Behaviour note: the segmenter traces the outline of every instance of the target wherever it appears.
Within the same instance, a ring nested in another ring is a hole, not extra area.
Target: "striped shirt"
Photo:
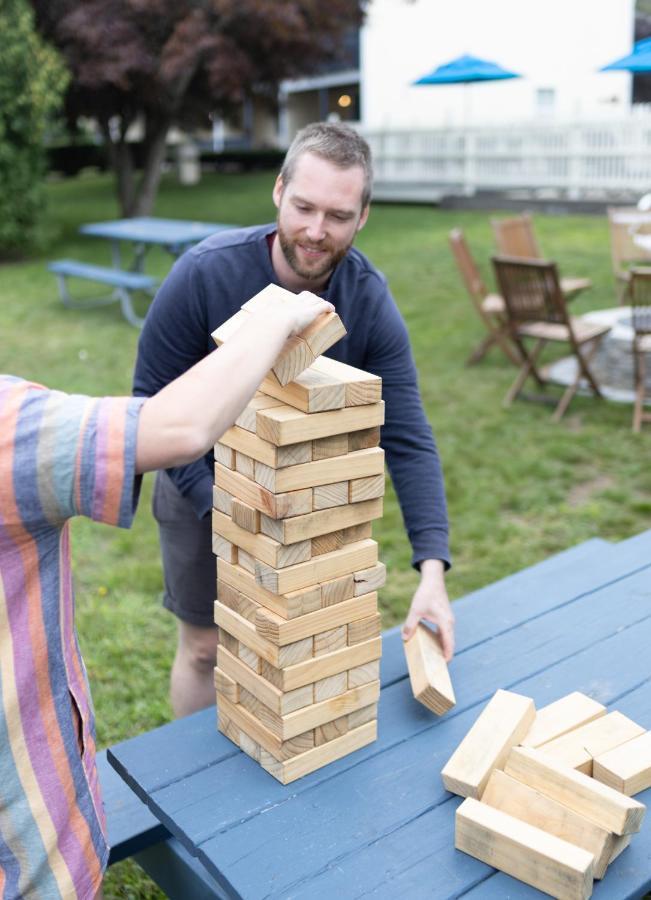
[[[75,627],[68,519],[77,514],[127,528],[135,512],[139,482],[135,475],[137,420],[142,401],[125,398],[94,399],[52,391],[10,376],[0,375],[0,899],[94,898],[109,856],[96,768],[94,718],[85,668],[79,649]]]

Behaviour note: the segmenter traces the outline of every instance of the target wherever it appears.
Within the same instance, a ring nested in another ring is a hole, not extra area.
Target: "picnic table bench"
[[[496,689],[505,688],[533,697],[538,708],[576,689],[581,691],[651,728],[651,531],[615,545],[596,538],[466,596],[454,604],[457,623],[457,652],[450,668],[458,705],[439,719],[412,698],[398,628],[384,633],[378,741],[287,786],[281,785],[217,731],[214,707],[115,745],[107,753],[110,763],[172,837],[155,844],[157,833],[149,819],[151,845],[136,856],[170,897],[269,898],[439,898],[536,898],[541,893],[454,849],[454,813],[461,800],[444,790],[439,772]],[[651,887],[651,815],[647,815],[641,831],[595,886],[593,897],[611,900],[642,897]],[[651,804],[651,789],[636,798]]]

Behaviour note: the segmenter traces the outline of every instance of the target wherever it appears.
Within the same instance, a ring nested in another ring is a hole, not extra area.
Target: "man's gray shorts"
[[[216,560],[212,552],[211,515],[198,519],[189,501],[183,497],[165,472],[157,472],[152,503],[153,514],[158,523],[164,578],[164,592],[163,605],[183,621],[199,627],[209,627],[214,625],[214,602],[216,598]]]

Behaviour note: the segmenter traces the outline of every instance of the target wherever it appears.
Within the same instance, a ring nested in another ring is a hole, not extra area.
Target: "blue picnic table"
[[[361,898],[478,898],[540,898],[543,894],[454,849],[454,813],[461,800],[444,789],[439,772],[496,689],[505,688],[534,698],[537,708],[578,689],[651,729],[651,531],[615,545],[596,538],[460,599],[454,605],[457,622],[457,651],[450,668],[458,705],[440,719],[413,700],[398,628],[384,633],[378,741],[285,787],[216,731],[216,710],[211,708],[116,745],[108,751],[109,761],[171,835],[136,857],[172,897],[183,897],[190,882],[192,898]],[[651,815],[647,815],[641,831],[595,886],[593,897],[614,900],[642,897],[651,887]],[[651,804],[651,788],[636,797]]]

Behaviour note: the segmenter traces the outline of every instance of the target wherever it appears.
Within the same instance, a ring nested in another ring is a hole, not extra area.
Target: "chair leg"
[[[493,332],[485,336],[473,350],[466,360],[465,365],[470,366],[477,364],[486,354],[497,341],[497,337]]]
[[[643,408],[645,391],[646,361],[644,355],[634,346],[633,352],[634,358],[635,384],[635,396],[633,420],[633,432],[638,434],[641,430],[643,415]]]
[[[510,406],[520,393],[527,379],[531,374],[541,384],[542,380],[536,368],[536,361],[546,342],[544,339],[539,339],[531,352],[528,352],[522,341],[518,340],[517,344],[523,355],[523,363],[519,372],[515,380],[509,389],[503,401],[503,406],[507,407]]]
[[[596,380],[592,374],[588,364],[591,360],[603,339],[603,335],[592,341],[592,345],[588,353],[584,355],[579,344],[574,344],[573,347],[577,361],[577,369],[576,376],[573,383],[566,389],[553,413],[552,418],[553,422],[559,422],[577,391],[582,376],[586,378],[595,395],[602,398],[603,396]]]

